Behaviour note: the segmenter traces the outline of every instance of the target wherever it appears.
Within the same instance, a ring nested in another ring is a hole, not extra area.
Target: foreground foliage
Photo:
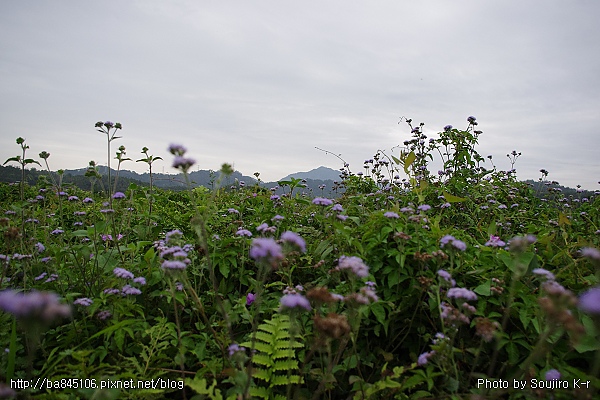
[[[447,398],[592,398],[600,384],[599,298],[600,248],[600,197],[564,197],[549,184],[551,200],[542,200],[511,171],[483,168],[485,161],[475,150],[479,134],[474,117],[465,131],[446,126],[437,139],[427,141],[421,126],[413,128],[402,152],[389,156],[381,150],[355,175],[346,163],[342,174],[345,193],[340,199],[309,198],[296,189],[301,182],[289,181],[290,193],[281,197],[252,184],[175,192],[131,185],[125,193],[116,191],[118,177],[109,180],[104,195],[64,186],[48,165],[48,178],[33,185],[1,185],[0,254],[0,343],[6,350],[0,357],[1,395],[11,396],[11,380],[31,380],[31,387],[14,391],[37,398],[157,398],[392,398],[396,399]],[[102,381],[153,380],[161,385],[142,389],[91,389],[83,384]],[[170,145],[175,167],[185,174],[194,163],[181,145]],[[108,137],[108,150],[119,125],[106,121],[95,126]],[[36,161],[27,158],[25,140],[19,139],[23,155],[9,159],[25,166]],[[63,380],[58,388],[32,387],[38,379]],[[435,175],[428,168],[437,151],[444,167]],[[151,166],[154,159],[144,147],[142,161]],[[119,148],[116,159],[124,163],[125,148]],[[514,163],[520,152],[507,155]],[[232,171],[224,164],[221,177]],[[41,153],[46,165],[50,154]]]

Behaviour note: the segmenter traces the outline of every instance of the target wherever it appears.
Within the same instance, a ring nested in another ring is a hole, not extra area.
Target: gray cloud
[[[516,166],[520,179],[537,178],[542,167],[563,184],[596,189],[599,178],[598,145],[600,69],[598,3],[587,0],[573,3],[516,1],[498,3],[463,1],[349,3],[339,1],[290,3],[275,1],[244,3],[146,0],[85,3],[73,1],[4,2],[0,7],[0,120],[2,127],[1,161],[18,153],[15,137],[25,136],[33,154],[48,149],[52,168],[83,168],[90,159],[105,164],[107,143],[92,127],[97,120],[109,119],[123,123],[123,138],[113,143],[125,145],[132,159],[144,145],[165,159],[164,170],[170,170],[166,148],[171,141],[185,144],[201,168],[217,169],[225,160],[247,175],[259,170],[264,180],[274,180],[295,171],[325,165],[339,169],[339,160],[313,148],[317,146],[341,154],[356,172],[377,149],[387,150],[410,137],[408,126],[397,123],[402,115],[424,123],[427,134],[432,136],[447,124],[466,128],[466,116],[476,115],[482,130],[479,153],[492,154],[500,169],[511,166],[504,156],[514,149],[523,153]],[[143,171],[143,165],[130,163],[123,167]]]

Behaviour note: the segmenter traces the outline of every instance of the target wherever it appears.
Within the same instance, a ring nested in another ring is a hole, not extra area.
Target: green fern
[[[285,399],[285,396],[275,394],[276,387],[303,383],[302,377],[297,374],[299,366],[295,349],[303,348],[304,344],[297,340],[302,338],[297,334],[292,336],[290,332],[291,324],[289,316],[276,314],[272,318],[259,325],[256,333],[254,347],[256,352],[251,359],[254,365],[253,377],[264,382],[267,386],[254,386],[250,388],[250,394],[254,397],[259,397],[265,399]],[[240,345],[251,348],[252,342],[245,342]]]

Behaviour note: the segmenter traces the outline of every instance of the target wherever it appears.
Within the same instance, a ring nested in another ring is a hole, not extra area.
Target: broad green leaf
[[[144,260],[149,263],[153,260],[155,256],[155,252],[153,247],[152,247],[145,253],[144,258]]]
[[[571,222],[564,213],[559,213],[559,215],[558,222],[560,226],[567,225],[571,225]]]
[[[491,280],[487,280],[486,282],[481,284],[474,289],[474,292],[480,295],[485,296],[490,296],[491,292]]]
[[[403,158],[404,164],[404,170],[406,174],[409,174],[409,168],[415,160],[416,159],[416,155],[415,154],[412,150],[407,156]]]
[[[380,324],[384,324],[386,319],[386,313],[384,308],[382,304],[378,302],[379,303],[375,303],[371,304],[370,309],[371,311],[375,316],[377,320]]]
[[[205,378],[199,379],[196,377],[193,379],[186,379],[185,382],[186,386],[190,388],[195,392],[201,395],[209,395],[211,399],[218,400],[222,400],[223,398],[219,389],[215,389],[217,384],[216,379],[209,388]]]
[[[12,157],[6,160],[3,165],[7,164],[7,163],[12,161],[19,162],[20,162],[20,156],[16,156],[18,157]]]
[[[466,198],[463,198],[452,195],[445,191],[443,191],[444,198],[445,198],[447,202],[451,203],[460,202],[467,200]]]

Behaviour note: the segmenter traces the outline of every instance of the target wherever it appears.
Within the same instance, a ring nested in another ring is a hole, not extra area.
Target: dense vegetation
[[[516,170],[499,171],[477,153],[478,123],[470,116],[465,131],[448,126],[430,140],[407,120],[412,135],[398,155],[380,151],[364,163],[364,172],[354,173],[344,164],[344,194],[337,199],[303,196],[296,180],[286,181],[283,195],[255,184],[222,187],[232,168],[224,164],[212,189],[191,186],[184,192],[132,184],[121,190],[116,177],[89,173],[90,190],[64,186],[58,175],[48,172],[48,178],[0,185],[0,234],[0,347],[7,350],[0,355],[0,397],[67,398],[186,398],[407,399],[594,398],[600,385],[600,195],[577,192],[567,198],[558,189],[540,200],[541,189],[516,180]],[[186,180],[194,163],[182,145],[170,145],[174,165]],[[49,155],[41,152],[39,161],[27,157],[25,140],[19,137],[22,154],[6,161],[18,164],[24,177],[26,166],[48,161]],[[106,121],[95,124],[111,145],[121,125]],[[438,154],[444,169],[433,173],[428,166]],[[151,380],[158,385],[142,389],[125,386]],[[142,162],[151,166],[155,160],[144,147]],[[93,191],[92,183],[104,178],[103,190]],[[120,148],[116,158],[120,163],[125,150]],[[514,165],[519,153],[508,154]],[[543,169],[540,182],[548,177]]]

